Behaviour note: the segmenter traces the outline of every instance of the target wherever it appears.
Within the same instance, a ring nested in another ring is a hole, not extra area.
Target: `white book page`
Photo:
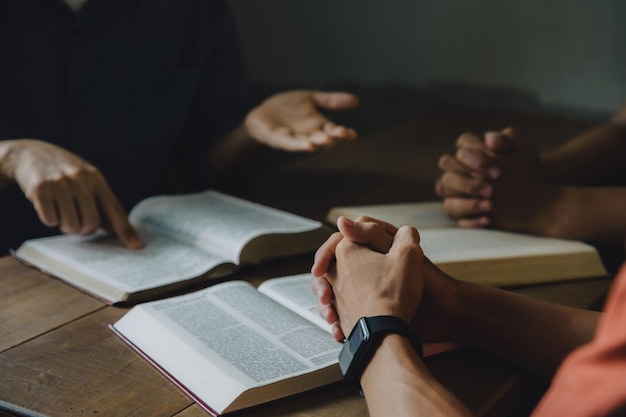
[[[86,237],[75,235],[61,235],[29,241],[29,245],[50,258],[59,260],[101,281],[111,283],[125,292],[134,292],[175,282],[197,276],[224,262],[220,258],[170,238],[154,234],[147,230],[138,230],[145,247],[139,250],[129,250],[116,238],[102,234]]]
[[[530,256],[555,253],[560,253],[564,254],[590,250],[590,246],[582,242],[505,232],[489,229],[462,229],[457,227],[455,222],[447,217],[443,211],[441,202],[423,202],[414,203],[345,207],[338,207],[331,210],[329,217],[336,217],[340,214],[348,214],[351,219],[363,215],[386,221],[397,226],[408,225],[416,227],[420,231],[421,245],[425,253],[434,263],[443,262],[463,261],[479,259],[493,259],[520,256]]]
[[[332,325],[323,320],[317,309],[317,298],[311,288],[313,276],[308,273],[298,275],[276,278],[267,280],[258,287],[258,291],[279,302],[298,314],[329,332],[332,332]]]
[[[156,229],[171,236],[191,243],[209,252],[214,253],[231,262],[238,263],[239,255],[245,244],[254,238],[265,234],[276,233],[296,233],[314,230],[320,227],[320,223],[292,214],[243,200],[214,191],[207,191],[199,194],[172,196],[160,196],[147,199],[138,204],[131,212],[130,217],[133,223]]]
[[[140,307],[146,309],[187,345],[213,363],[220,363],[220,369],[224,369],[241,384],[249,387],[265,384],[291,376],[298,375],[336,363],[342,344],[336,342],[329,333],[257,291],[252,285],[242,281],[236,281],[221,284],[187,295],[144,304]],[[125,334],[131,341],[133,335]]]
[[[426,256],[434,263],[480,259],[495,259],[508,257],[541,255],[558,253],[563,254],[593,250],[590,246],[582,242],[512,233],[481,229],[441,229],[437,230],[420,230],[420,244]]]
[[[328,220],[335,223],[340,214],[354,220],[359,216],[366,216],[382,220],[397,226],[408,225],[416,227],[420,230],[424,229],[441,228],[456,228],[456,222],[449,218],[443,211],[441,202],[407,203],[363,206],[341,207],[332,208],[329,213]]]

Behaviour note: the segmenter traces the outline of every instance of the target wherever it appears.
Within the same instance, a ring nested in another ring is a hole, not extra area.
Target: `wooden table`
[[[0,417],[17,415],[42,416],[164,416],[193,417],[207,415],[197,405],[111,333],[106,326],[125,314],[126,308],[107,306],[98,300],[20,263],[9,256],[0,260]],[[437,174],[436,161],[441,153],[452,149],[455,137],[465,129],[480,131],[499,128],[515,122],[527,134],[550,139],[551,143],[540,143],[541,149],[563,140],[587,126],[555,119],[526,116],[472,114],[465,112],[441,112],[418,116],[406,122],[367,135],[358,141],[320,154],[285,157],[273,152],[265,157],[273,166],[254,176],[240,178],[229,192],[322,221],[330,206],[425,200],[434,198],[433,181]],[[428,366],[436,377],[479,416],[505,415],[529,393],[538,380],[507,361],[469,348],[463,348],[427,359]],[[367,414],[365,403],[351,387],[341,383],[236,414],[243,416],[361,416]],[[511,289],[531,296],[578,307],[598,306],[608,287],[608,278]],[[271,263],[239,272],[236,277],[247,279],[257,284],[266,278],[307,271],[311,263],[311,255]]]

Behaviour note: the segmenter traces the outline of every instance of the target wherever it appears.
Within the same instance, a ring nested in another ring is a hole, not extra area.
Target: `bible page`
[[[213,191],[207,191],[198,194],[152,197],[141,202],[130,212],[130,218],[133,223],[157,230],[174,238],[189,242],[230,262],[237,263],[241,250],[250,240],[262,235],[280,233],[298,233],[319,229],[320,223],[289,213]]]
[[[456,222],[449,218],[443,211],[442,202],[424,202],[422,203],[405,203],[378,205],[343,207],[336,207],[331,209],[327,217],[328,221],[335,224],[338,217],[342,215],[353,220],[360,216],[366,216],[385,221],[391,224],[399,227],[405,225],[415,226],[418,230],[440,228],[456,228]]]
[[[175,240],[142,229],[138,230],[145,247],[139,250],[128,250],[117,238],[103,234],[86,237],[75,235],[62,235],[28,241],[28,245],[18,251],[18,256],[35,265],[40,265],[39,259],[42,254],[47,258],[44,270],[97,294],[101,292],[84,279],[89,277],[101,282],[105,282],[125,292],[130,293],[165,285],[198,276],[223,263],[223,259]],[[80,271],[82,276],[80,280],[73,279],[74,274],[67,274],[66,268]]]
[[[258,288],[258,291],[266,295],[315,324],[324,329],[330,333],[332,332],[332,325],[327,323],[319,314],[317,307],[317,297],[313,292],[311,286],[313,276],[308,273],[265,280]]]
[[[558,253],[563,254],[585,252],[593,250],[587,243],[560,239],[481,229],[440,229],[438,230],[424,230],[420,232],[420,244],[426,256],[435,264],[440,263],[484,259],[494,259],[512,257],[533,256]]]
[[[199,393],[220,389],[226,379],[199,375],[199,359],[214,366],[240,386],[254,387],[282,380],[336,364],[342,344],[334,340],[331,334],[259,292],[251,285],[241,280],[216,285],[187,295],[141,304],[135,307],[114,325],[116,329],[192,391],[202,397]],[[163,352],[160,346],[172,339],[183,341],[185,353],[177,353],[173,359],[169,352]],[[131,315],[137,315],[132,311],[143,311],[141,323],[132,324]],[[160,329],[145,330],[146,334],[141,337],[147,318]],[[156,330],[162,342],[156,344],[153,339]],[[193,376],[185,374],[191,370],[195,371]],[[187,366],[180,366],[180,361],[186,362]]]

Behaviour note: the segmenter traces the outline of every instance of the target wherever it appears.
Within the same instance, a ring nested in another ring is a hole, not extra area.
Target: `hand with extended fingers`
[[[52,144],[32,139],[0,141],[0,175],[5,182],[14,181],[20,186],[24,194],[32,203],[42,223],[51,227],[58,226],[63,233],[89,234],[102,227],[120,238],[127,248],[136,249],[142,248],[142,243],[133,226],[129,223],[126,212],[109,186],[105,178],[98,169],[80,157]]]
[[[319,110],[345,110],[355,108],[358,104],[358,98],[352,94],[340,92],[326,92],[306,90],[294,90],[276,94],[263,102],[249,113],[245,121],[245,126],[250,136],[260,142],[275,148],[291,151],[312,151],[334,145],[341,141],[355,139],[358,135],[353,129],[338,125],[331,121],[322,114]]]

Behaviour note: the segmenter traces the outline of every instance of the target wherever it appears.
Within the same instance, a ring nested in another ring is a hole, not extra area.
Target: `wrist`
[[[432,342],[457,342],[459,329],[463,324],[458,322],[458,318],[462,318],[463,314],[459,312],[464,290],[462,282],[447,275],[430,263],[428,268],[433,270],[428,272],[418,312],[413,320],[412,325],[422,340]]]
[[[470,416],[469,412],[459,400],[436,381],[423,362],[412,349],[405,339],[397,335],[390,335],[385,338],[362,377],[361,382],[370,416],[386,416],[390,414],[397,416],[414,416],[418,415],[439,416]]]
[[[538,182],[531,187],[522,200],[514,198],[512,202],[508,202],[505,194],[503,201],[504,208],[502,213],[496,213],[500,216],[494,216],[494,226],[505,230],[536,235],[560,237],[564,228],[562,224],[565,220],[563,216],[563,211],[569,209],[569,197],[568,187]]]
[[[574,229],[572,223],[578,204],[585,203],[577,201],[577,195],[574,187],[564,186],[548,186],[544,193],[539,193],[541,202],[532,210],[534,214],[529,224],[529,232],[533,234],[545,236],[565,238],[578,238],[571,233]]]
[[[450,279],[452,285],[446,285],[445,294],[434,300],[437,306],[428,306],[423,315],[428,320],[422,320],[428,324],[424,326],[418,322],[418,334],[425,340],[436,342],[449,342],[460,345],[479,346],[483,341],[482,331],[485,327],[484,323],[490,319],[490,314],[483,314],[482,310],[485,300],[492,300],[490,293],[502,291],[498,289],[460,280]],[[497,319],[498,315],[495,311],[493,317]]]
[[[0,185],[3,185],[13,181],[14,177],[15,165],[14,159],[15,149],[20,140],[4,140],[0,142]]]
[[[546,177],[546,180],[557,183],[561,183],[568,176],[568,172],[571,168],[571,161],[568,160],[567,155],[563,155],[563,151],[558,150],[546,153],[540,156],[541,165],[543,166]]]
[[[242,134],[242,139],[246,142],[248,146],[268,146],[269,144],[264,138],[267,134],[267,128],[263,126],[263,124],[258,121],[255,114],[259,107],[258,106],[250,111],[244,120],[244,121],[240,127]]]
[[[243,124],[219,136],[212,142],[207,144],[202,154],[202,158],[198,158],[198,164],[197,171],[205,175],[209,175],[215,172],[231,172],[245,169],[256,157],[261,144],[250,135],[247,128]],[[206,169],[208,165],[208,173]]]
[[[379,382],[382,375],[388,372],[390,368],[398,368],[402,373],[410,375],[409,381],[415,376],[414,370],[418,370],[421,374],[429,374],[420,355],[416,352],[411,343],[407,338],[399,334],[391,333],[384,336],[377,350],[374,354],[368,365],[364,370],[361,376],[360,381],[361,386],[364,393],[373,391],[374,386]],[[402,382],[398,380],[393,382]]]

